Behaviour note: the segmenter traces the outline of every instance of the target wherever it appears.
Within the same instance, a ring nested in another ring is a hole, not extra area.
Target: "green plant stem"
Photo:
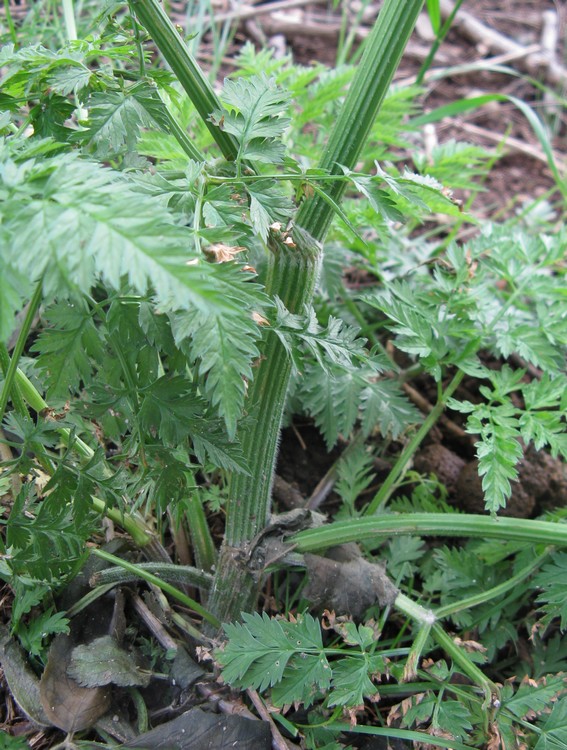
[[[499,539],[565,547],[567,543],[567,523],[554,523],[545,521],[470,514],[416,513],[404,513],[337,521],[315,529],[310,529],[296,533],[288,539],[298,553],[317,552],[346,542],[379,540],[394,535],[412,534],[416,535],[446,537],[467,537]]]
[[[18,382],[17,374],[20,370],[16,370],[16,374],[10,390],[10,399],[15,411],[21,416],[28,416],[28,411],[19,387]],[[0,365],[4,378],[9,371],[11,362],[8,350],[4,342],[0,342]]]
[[[165,113],[168,120],[171,132],[187,155],[190,158],[198,162],[204,162],[205,158],[193,143],[189,137],[188,133],[182,128],[166,106],[165,109]],[[182,177],[186,177],[183,173]]]
[[[94,509],[106,516],[129,533],[136,544],[159,559],[164,559],[164,554],[158,541],[139,516],[125,513],[116,508],[108,508],[105,502],[93,496],[91,500]],[[49,406],[23,372],[17,368],[15,382],[23,398],[34,411],[41,413],[49,410]],[[71,432],[69,428],[59,428],[58,433],[62,442],[66,447],[70,446],[87,464],[94,456],[94,450],[80,438],[76,437],[71,438]],[[110,468],[105,466],[103,470],[106,477],[110,477],[112,473]]]
[[[110,584],[114,585],[134,582],[138,580],[140,570],[150,573],[165,581],[182,585],[194,585],[204,589],[209,589],[212,582],[212,576],[204,571],[190,566],[153,562],[148,563],[140,563],[136,565],[136,574],[121,567],[106,568],[93,574],[90,585],[103,586]]]
[[[208,605],[221,621],[230,621],[242,612],[254,609],[259,584],[248,570],[245,550],[249,548],[250,543],[265,526],[269,516],[271,504],[271,492],[280,428],[291,369],[291,360],[278,337],[267,332],[258,368],[248,394],[249,428],[241,432],[241,444],[249,469],[249,474],[232,474],[229,483],[225,540],[220,553],[215,579]],[[277,295],[291,312],[300,312],[312,297],[318,273],[321,249],[319,244],[296,230],[293,236],[297,246],[292,253],[282,241],[275,241],[272,246],[265,289],[273,296]]]
[[[12,16],[9,0],[4,0],[4,7],[5,17],[8,27],[12,43],[15,45],[17,44],[17,35],[15,27]]]
[[[477,606],[506,593],[514,589],[534,572],[550,554],[550,550],[548,548],[540,555],[516,574],[506,581],[488,590],[437,609],[435,611],[435,616],[440,619]]]
[[[221,621],[230,621],[255,605],[259,581],[252,576],[247,564],[254,538],[265,526],[271,508],[271,489],[281,422],[291,371],[291,362],[278,338],[266,333],[256,374],[248,395],[247,406],[250,418],[240,437],[242,447],[251,475],[233,475],[230,480],[226,533],[208,606]],[[371,129],[422,5],[422,0],[386,0],[369,38],[365,52],[319,166],[333,175],[344,175],[340,165],[353,168]],[[289,247],[279,240],[272,241],[266,288],[271,297],[278,296],[291,312],[300,312],[312,299],[321,260],[321,245],[334,216],[333,204],[341,201],[347,182],[334,181],[325,197],[317,194],[304,201],[298,212],[292,236],[295,247]]]
[[[215,627],[220,627],[220,623],[215,616],[197,602],[173,586],[158,577],[134,564],[128,562],[103,550],[98,549],[94,549],[93,554],[124,569],[149,583],[154,585],[161,589],[164,593],[168,594],[184,605],[198,614],[205,620]]]
[[[387,502],[395,488],[396,484],[405,471],[424,438],[428,435],[433,426],[442,414],[446,403],[458,387],[463,378],[465,373],[459,370],[453,378],[436,404],[398,458],[394,466],[378,492],[364,511],[365,515],[373,515]]]
[[[163,9],[158,0],[130,0],[130,4],[138,19],[150,34],[159,50],[175,74],[186,92],[227,160],[234,160],[238,153],[238,143],[233,136],[223,131],[209,120],[210,113],[222,107],[210,83],[190,53],[178,32]]]
[[[431,633],[432,625],[426,623],[420,625],[413,639],[410,651],[405,663],[402,680],[404,682],[409,682],[414,680],[417,674],[417,668],[420,662],[421,657]]]
[[[415,678],[420,657],[429,635],[432,635],[435,640],[462,670],[468,676],[483,690],[485,696],[484,707],[490,706],[494,696],[498,695],[497,688],[457,645],[445,631],[438,621],[438,613],[427,609],[418,604],[400,592],[395,599],[394,606],[400,611],[416,620],[420,625],[417,635],[414,640],[404,671],[404,679],[411,680]]]
[[[420,86],[423,82],[424,77],[431,65],[440,46],[450,29],[457,12],[462,4],[463,0],[456,0],[454,7],[450,14],[443,25],[436,34],[435,39],[431,45],[428,54],[418,72],[415,83],[416,86]]]
[[[423,0],[386,0],[366,43],[366,48],[338,118],[332,132],[322,160],[318,166],[333,175],[344,175],[341,165],[354,170],[361,150],[369,135],[374,122],[422,6]],[[315,195],[311,200],[303,202],[297,217],[297,224],[306,229],[316,239],[323,240],[333,218],[332,212],[324,206],[324,201]],[[327,194],[336,202],[340,204],[347,182],[334,182]]]
[[[488,708],[493,705],[494,699],[498,697],[499,693],[497,686],[491,681],[486,676],[471,660],[466,654],[453,640],[445,631],[439,623],[435,623],[432,627],[431,634],[438,644],[452,659],[455,664],[483,690],[485,697],[483,708]]]
[[[31,408],[39,414],[43,412],[48,412],[50,407],[24,373],[20,369],[16,369],[15,382],[23,398]],[[75,437],[72,444],[73,450],[86,460],[91,460],[94,455],[93,449],[80,438]],[[69,428],[59,428],[58,433],[63,443],[67,448],[71,441],[71,432]]]
[[[42,278],[36,285],[34,293],[31,299],[17,339],[13,354],[6,374],[2,390],[0,394],[0,424],[3,419],[12,387],[16,379],[16,374],[18,370],[18,364],[22,354],[34,319],[41,302],[42,296]]]
[[[207,521],[203,505],[200,498],[196,492],[191,492],[187,500],[185,512],[195,560],[197,566],[204,571],[209,571],[213,570],[217,560],[216,550]]]
[[[73,5],[73,0],[62,0],[63,11],[67,38],[70,41],[75,41],[78,39]]]

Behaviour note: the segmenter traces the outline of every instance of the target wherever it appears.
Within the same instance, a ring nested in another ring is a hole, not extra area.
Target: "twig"
[[[262,21],[262,26],[268,35],[276,33],[280,33],[287,37],[297,35],[311,37],[334,38],[340,33],[340,24],[338,20],[334,22],[323,22],[319,20],[311,19],[307,19],[303,17],[293,17],[279,13],[272,13]],[[369,30],[363,27],[359,27],[356,32],[357,39],[361,39],[368,35]]]
[[[142,620],[155,638],[165,650],[173,650],[177,651],[178,645],[176,641],[169,635],[164,627],[157,617],[153,614],[139,595],[135,594],[131,598],[131,602],[134,608]]]
[[[518,52],[523,61],[523,66],[531,75],[538,76],[544,71],[548,83],[554,85],[567,85],[567,70],[552,56],[541,52],[528,55],[523,54],[525,48],[513,40],[479,21],[471,13],[460,8],[457,13],[453,23],[453,27],[474,42],[482,44],[489,50],[496,53]],[[440,0],[440,7],[441,15],[445,18],[451,14],[454,8],[453,0]]]
[[[414,388],[407,383],[403,383],[403,388],[410,399],[422,412],[429,414],[434,408],[432,404]],[[445,415],[442,415],[439,420],[448,433],[454,437],[460,439],[464,439],[471,440],[470,436],[458,425]]]
[[[473,62],[445,67],[436,67],[427,71],[423,79],[424,82],[433,82],[450,76],[461,75],[487,70],[541,51],[541,44],[534,44],[527,47],[497,55],[490,58],[484,58]],[[397,80],[396,83],[401,86],[406,86],[413,85],[417,79],[417,75],[413,75],[409,77]],[[442,57],[438,53],[436,60],[441,62]]]
[[[211,16],[205,16],[201,19],[191,18],[187,19],[187,25],[198,22],[201,24],[220,23],[228,21],[239,21],[254,18],[260,15],[269,14],[282,10],[284,11],[293,8],[302,7],[306,5],[319,3],[321,0],[277,0],[276,2],[253,6],[245,5],[232,11],[224,13],[215,14],[211,20]]]
[[[249,688],[246,692],[261,718],[270,725],[272,736],[272,750],[290,750],[290,745],[279,731],[275,723],[266,707],[258,694],[255,690]]]
[[[545,164],[549,164],[548,160],[544,153],[536,147],[526,143],[514,137],[507,137],[506,134],[492,131],[467,122],[459,121],[459,128],[472,134],[497,143],[504,142],[504,146],[513,151],[523,153]],[[556,154],[554,154],[555,161],[560,171],[565,171],[567,168],[567,162]]]
[[[226,714],[243,716],[252,720],[259,721],[258,717],[252,712],[240,701],[228,700],[221,698],[219,693],[212,688],[206,683],[197,683],[196,687],[199,693],[208,700],[218,706],[219,710]]]

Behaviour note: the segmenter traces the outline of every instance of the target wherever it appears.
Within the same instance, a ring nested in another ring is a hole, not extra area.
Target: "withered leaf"
[[[205,670],[194,661],[183,647],[179,647],[175,656],[172,667],[171,676],[174,684],[184,691],[204,674]]]
[[[72,640],[69,636],[61,634],[55,638],[49,652],[48,662],[40,682],[40,693],[41,701],[47,717],[51,723],[66,732],[76,732],[91,727],[110,707],[111,692],[109,687],[86,688],[81,686],[67,674],[71,656]]]
[[[308,583],[302,594],[317,607],[332,610],[340,614],[347,613],[356,619],[362,618],[369,607],[377,603],[383,607],[391,605],[396,598],[397,590],[387,576],[384,569],[381,565],[368,562],[359,555],[343,555],[341,550],[338,556],[344,558],[339,560],[310,554],[304,555],[308,576]]]
[[[76,646],[71,653],[67,674],[81,686],[91,688],[114,684],[122,687],[135,686],[147,687],[151,678],[151,674],[140,669],[135,660],[134,656],[119,646],[112,636],[107,635],[95,639],[89,643]]]
[[[195,707],[173,720],[160,725],[154,729],[137,737],[133,742],[123,746],[125,748],[149,748],[153,750],[204,750],[204,748],[215,748],[215,750],[226,750],[237,747],[241,750],[271,750],[271,734],[268,723],[261,721],[255,721],[235,714],[223,715],[206,712]]]
[[[40,726],[50,726],[49,721],[45,715],[40,699],[39,690],[39,680],[32,671],[27,661],[24,653],[15,640],[10,635],[8,628],[0,623],[0,666],[3,672],[3,676],[13,698],[23,714],[36,724]]]

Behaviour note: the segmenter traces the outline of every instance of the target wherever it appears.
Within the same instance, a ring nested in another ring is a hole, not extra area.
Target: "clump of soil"
[[[567,502],[567,466],[544,451],[537,451],[531,445],[526,449],[524,457],[518,466],[518,480],[511,483],[512,493],[505,508],[499,512],[502,516],[528,518],[552,508],[564,506]],[[427,446],[417,454],[414,463],[416,470],[423,474],[434,473],[447,488],[450,502],[469,513],[485,513],[485,506],[482,480],[478,472],[478,460],[465,461],[453,451],[438,442]]]

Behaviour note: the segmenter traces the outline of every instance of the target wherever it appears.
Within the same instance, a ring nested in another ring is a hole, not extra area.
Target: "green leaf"
[[[444,699],[438,703],[438,710],[432,723],[433,728],[442,730],[444,733],[448,733],[457,740],[464,740],[471,735],[468,735],[473,728],[471,722],[471,713],[467,707],[460,701]]]
[[[204,315],[197,311],[179,312],[172,317],[172,329],[176,345],[188,352],[191,361],[197,362],[199,375],[204,378],[204,391],[225,422],[229,438],[234,438],[238,420],[242,413],[246,389],[246,382],[253,378],[252,363],[259,353],[256,343],[262,334],[258,324],[249,316]]]
[[[307,708],[311,705],[318,694],[324,694],[329,690],[331,683],[331,670],[328,660],[324,655],[302,654],[298,657],[294,656],[290,661],[280,683],[274,686],[271,693],[271,698],[275,706],[282,706],[300,702]]]
[[[32,347],[32,352],[39,352],[38,365],[46,377],[47,397],[58,397],[67,398],[70,392],[78,392],[80,388],[91,383],[93,368],[93,361],[101,361],[103,357],[102,343],[99,338],[99,334],[92,320],[92,313],[85,302],[79,298],[67,303],[58,303],[45,313],[46,326]]]
[[[68,675],[83,687],[98,687],[113,684],[123,687],[140,686],[145,688],[149,685],[151,674],[139,668],[133,654],[128,652],[119,646],[113,637],[107,635],[95,639],[89,643],[76,646],[72,651],[67,671]]]
[[[439,33],[441,26],[441,16],[440,11],[439,0],[426,0],[426,4],[427,10],[431,24],[433,30],[435,34]]]
[[[509,357],[511,353],[516,353],[528,362],[551,373],[559,372],[564,365],[564,355],[555,341],[549,339],[544,328],[532,323],[518,324],[518,320],[513,317],[507,329],[496,332],[496,344],[504,357]]]
[[[560,627],[563,632],[567,627],[567,588],[565,584],[567,573],[567,552],[555,552],[551,562],[543,566],[536,574],[532,580],[532,585],[541,591],[536,601],[541,605],[540,610],[543,614],[542,623],[546,625],[556,618],[560,618]]]
[[[562,398],[567,390],[567,378],[564,374],[560,374],[553,376],[548,373],[543,373],[541,378],[534,379],[529,383],[522,385],[522,393],[525,403],[526,409],[530,410],[545,409],[552,409],[560,403]]]
[[[353,707],[362,705],[365,698],[372,698],[379,690],[369,678],[369,674],[380,673],[383,668],[383,659],[379,657],[353,657],[342,657],[332,664],[333,674],[331,690],[329,694],[328,706],[340,706]]]
[[[69,621],[65,612],[54,612],[52,607],[50,607],[25,624],[20,623],[17,628],[17,634],[24,649],[34,656],[42,656],[44,647],[43,642],[48,636],[59,633],[69,633]]]
[[[223,678],[231,684],[263,690],[280,682],[290,659],[296,654],[301,657],[294,661],[292,669],[293,675],[285,689],[290,691],[296,683],[297,670],[303,671],[304,660],[302,654],[316,654],[321,659],[323,648],[319,623],[309,614],[303,615],[293,622],[268,617],[266,613],[262,615],[242,613],[243,623],[227,624],[223,626],[228,639],[225,649],[217,653],[217,658],[223,666]],[[314,668],[313,663],[310,659],[306,665],[307,671],[318,679],[328,680],[326,670],[320,672]]]
[[[347,437],[355,425],[359,413],[361,385],[356,373],[352,368],[336,368],[323,370],[317,365],[311,365],[305,369],[305,374],[301,384],[301,391],[297,394],[306,412],[314,418],[316,424],[323,436],[329,450],[334,446],[340,435]]]
[[[250,197],[250,216],[252,224],[256,232],[265,243],[268,236],[270,226],[275,222],[281,223],[285,227],[290,219],[292,206],[289,196],[282,192],[276,181],[265,179],[246,184],[246,189]]]
[[[144,295],[151,289],[155,290],[157,304],[163,311],[196,308],[204,312],[239,311],[244,307],[257,309],[262,298],[259,288],[250,286],[251,275],[241,271],[238,265],[206,263],[195,251],[193,233],[189,228],[175,225],[175,218],[163,205],[137,190],[135,181],[122,174],[81,159],[75,154],[64,154],[41,160],[13,161],[7,148],[0,142],[0,195],[4,197],[3,211],[4,217],[3,236],[6,240],[6,261],[34,281],[44,274],[44,293],[46,297],[69,294],[69,290],[89,292],[96,279],[101,278],[114,289],[122,289],[125,277],[137,292]]]
[[[281,163],[285,153],[284,145],[275,141],[281,137],[289,122],[289,118],[281,116],[288,109],[289,95],[280,88],[274,80],[263,75],[225,81],[222,97],[225,106],[224,110],[214,110],[209,119],[224,131],[235,136],[239,144],[238,161],[245,159],[274,163]]]
[[[341,458],[337,467],[337,481],[334,488],[346,505],[354,511],[354,504],[359,495],[371,484],[376,475],[371,472],[374,462],[374,456],[366,450],[366,446],[359,444],[349,449]]]
[[[483,429],[482,440],[475,443],[479,465],[479,474],[482,478],[482,487],[485,494],[485,504],[488,511],[495,513],[500,508],[505,507],[512,490],[510,482],[517,479],[518,473],[516,466],[523,456],[523,451],[518,439],[518,434],[513,423],[502,420],[498,423],[494,420]]]
[[[391,221],[400,222],[404,220],[404,215],[396,205],[396,203],[386,191],[378,187],[374,178],[363,176],[357,176],[355,173],[343,168],[350,180],[360,193],[366,197],[375,211]]]
[[[241,448],[238,442],[228,440],[223,423],[219,420],[215,420],[206,415],[202,419],[194,420],[190,426],[190,436],[193,443],[193,449],[199,462],[203,465],[209,460],[217,467],[237,473],[249,474],[249,470]]]
[[[565,691],[565,674],[557,674],[559,675],[549,676],[536,685],[531,684],[527,681],[523,681],[511,698],[502,701],[502,705],[515,716],[520,719],[528,715],[539,714],[549,708],[550,705],[557,696]]]
[[[25,738],[11,735],[1,729],[0,734],[0,750],[29,750],[29,745]]]
[[[7,342],[14,329],[15,323],[15,315],[21,308],[23,304],[23,300],[30,295],[31,290],[28,278],[22,273],[7,264],[4,255],[0,255],[0,341]],[[0,226],[0,242],[2,239],[2,230]]]
[[[567,435],[565,431],[565,424],[560,412],[526,412],[519,417],[519,425],[522,437],[525,442],[533,441],[534,445],[537,450],[541,450],[544,446],[548,445],[551,449],[553,456],[561,455],[567,459]]]
[[[278,619],[270,618],[265,612],[263,615],[242,613],[243,623],[227,624],[223,626],[228,639],[226,646],[217,656],[223,667],[223,678],[229,683],[252,687],[261,691],[278,683],[290,658],[298,649],[290,641]]]
[[[412,404],[395,381],[385,378],[368,377],[367,382],[361,393],[362,427],[365,435],[369,435],[377,424],[383,436],[391,435],[394,440],[411,425],[419,424],[422,420],[422,416],[418,409]]]
[[[554,704],[550,714],[545,721],[539,724],[541,731],[533,750],[567,750],[567,697],[563,697],[558,702]]]
[[[158,434],[165,445],[173,447],[178,445],[190,434],[192,421],[202,413],[202,402],[196,395],[194,387],[190,382],[180,376],[163,376],[154,382],[145,390],[140,405],[138,417],[141,428],[150,434]]]
[[[159,129],[168,130],[169,124],[164,105],[155,89],[146,82],[137,82],[127,90],[117,91],[94,92],[89,101],[89,123],[86,132],[87,141],[95,146],[96,155],[101,159],[124,151],[134,151],[141,129]],[[79,137],[84,138],[83,133]]]
[[[301,369],[301,362],[304,352],[317,361],[320,367],[333,374],[337,372],[334,366],[354,369],[354,363],[361,361],[370,361],[364,339],[358,337],[359,329],[349,325],[339,318],[329,317],[326,329],[322,328],[318,323],[315,311],[312,307],[308,308],[303,315],[296,315],[288,311],[280,300],[276,298],[277,317],[270,330],[275,332],[292,358],[297,369]]]

